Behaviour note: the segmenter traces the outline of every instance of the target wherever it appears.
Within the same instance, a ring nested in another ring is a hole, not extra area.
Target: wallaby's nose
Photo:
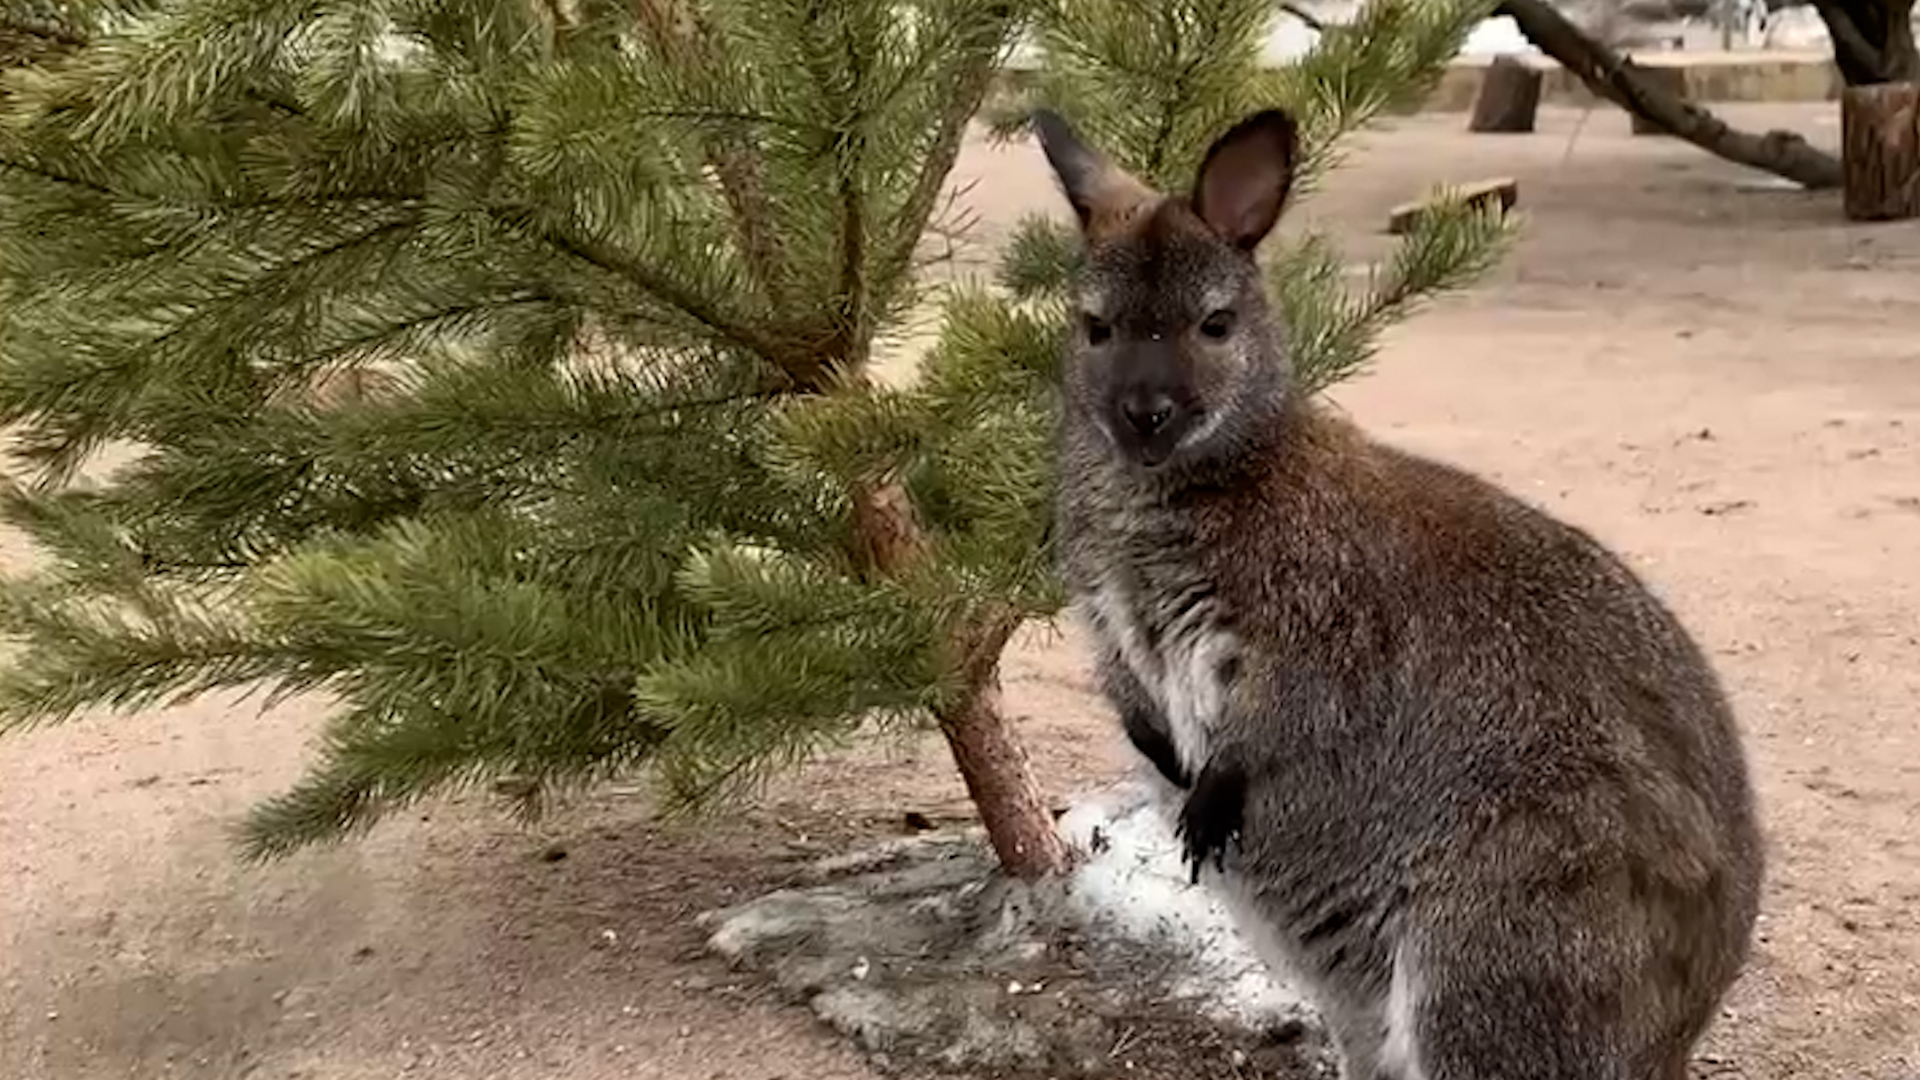
[[[1123,418],[1136,434],[1143,437],[1152,436],[1171,420],[1175,411],[1175,403],[1171,396],[1162,392],[1142,391],[1126,395],[1120,403],[1120,411]]]

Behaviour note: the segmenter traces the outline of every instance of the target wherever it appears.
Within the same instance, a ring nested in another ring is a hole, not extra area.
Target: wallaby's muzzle
[[[1119,387],[1110,399],[1108,426],[1121,453],[1132,461],[1152,467],[1162,464],[1172,456],[1187,433],[1191,431],[1200,411],[1190,395],[1171,387],[1137,382]]]

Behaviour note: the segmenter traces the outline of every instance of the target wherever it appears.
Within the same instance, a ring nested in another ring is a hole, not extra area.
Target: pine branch
[[[711,132],[706,141],[706,156],[719,181],[730,210],[736,234],[748,268],[776,309],[788,302],[786,255],[775,225],[775,213],[768,195],[764,163],[749,138],[736,130]],[[725,48],[712,27],[685,0],[633,0],[633,8],[658,55],[685,69],[686,77],[713,79],[722,75],[714,54]],[[748,120],[748,114],[708,110],[703,119]],[[765,123],[763,117],[752,115],[751,123]]]
[[[1006,17],[979,31],[979,40],[966,42],[966,52],[957,69],[948,103],[935,119],[933,138],[912,187],[896,218],[900,223],[894,244],[881,260],[874,276],[882,288],[890,288],[910,267],[913,254],[959,154],[968,122],[976,115],[994,79],[1009,28],[1022,24],[1015,4],[1004,4]]]
[[[799,357],[767,335],[726,313],[718,303],[689,289],[666,272],[560,228],[535,224],[533,212],[515,209],[494,210],[495,218],[504,224],[519,229],[569,256],[625,281],[698,327],[713,341],[748,349],[784,370],[796,385],[808,385],[818,368],[812,357]]]
[[[1035,214],[1023,219],[1013,232],[999,262],[997,274],[999,284],[1018,300],[1061,295],[1067,287],[1073,269],[1079,259],[1079,241],[1068,226],[1051,217]]]
[[[145,589],[138,605],[106,602],[52,583],[17,579],[0,584],[0,629],[24,642],[24,653],[0,672],[0,733],[67,720],[95,706],[130,711],[174,704],[215,690],[246,685],[282,673],[286,655],[252,637],[242,621],[209,613]]]
[[[96,182],[72,175],[35,163],[8,158],[0,158],[0,171],[29,176],[52,183],[85,189],[96,194],[110,195],[114,194],[112,189]]]
[[[253,313],[264,300],[298,291],[319,266],[340,258],[356,261],[365,250],[406,234],[413,223],[404,219],[381,221],[288,257],[255,276],[211,289],[196,310],[156,333],[143,336],[128,350],[82,346],[44,356],[39,371],[22,364],[0,375],[0,415],[12,421],[40,415],[42,427],[20,442],[27,457],[37,465],[42,483],[64,482],[102,442],[129,430],[143,395],[166,362],[215,363],[220,350],[208,347],[210,337],[230,326],[237,315]]]
[[[859,49],[851,39],[847,18],[833,19],[815,4],[806,25],[816,34],[837,31],[830,40],[807,41],[800,52],[812,78],[814,91],[841,125],[833,134],[833,195],[836,205],[836,265],[832,294],[825,312],[830,326],[820,349],[830,363],[856,372],[865,366],[865,345],[872,337],[867,327],[869,292],[867,276],[868,239],[867,198],[862,184],[866,151],[861,103],[851,98],[846,90],[863,88],[867,73]]]
[[[630,694],[612,684],[579,692],[559,716],[547,718],[553,731],[567,732],[571,745],[549,741],[518,745],[497,733],[475,734],[465,718],[422,708],[399,711],[377,705],[362,705],[342,713],[329,724],[327,745],[318,766],[290,790],[255,807],[238,830],[242,858],[257,864],[283,858],[307,846],[341,842],[369,829],[383,817],[438,792],[480,784],[488,778],[511,778],[522,791],[522,811],[536,808],[538,792],[553,785],[609,777],[649,759],[666,739],[666,730],[637,715]]]
[[[712,639],[695,655],[658,664],[642,675],[637,686],[642,710],[660,717],[669,731],[662,766],[675,801],[692,810],[717,797],[740,795],[778,768],[790,765],[843,738],[868,714],[911,715],[926,707],[928,686],[940,680],[925,645],[938,631],[904,593],[886,584],[873,589],[835,568],[735,547],[697,553],[681,574],[690,595],[712,612],[717,621]]]
[[[1183,63],[1177,59],[1188,52],[1182,45],[1180,13],[1168,4],[1160,11],[1160,21],[1163,26],[1171,56],[1176,59],[1163,99],[1159,103],[1159,113],[1152,137],[1146,146],[1145,175],[1156,177],[1164,176],[1171,155],[1177,151],[1170,143],[1181,114],[1192,107],[1190,83],[1204,59],[1196,52],[1187,55]]]
[[[1357,299],[1345,291],[1345,265],[1324,238],[1310,237],[1288,250],[1269,267],[1268,280],[1289,320],[1296,380],[1308,392],[1316,392],[1357,373],[1372,359],[1378,334],[1387,326],[1412,314],[1423,301],[1467,284],[1497,262],[1517,234],[1517,221],[1494,207],[1479,207],[1445,191],[1437,193],[1432,209],[1399,244],[1386,266],[1370,269],[1368,287]]]

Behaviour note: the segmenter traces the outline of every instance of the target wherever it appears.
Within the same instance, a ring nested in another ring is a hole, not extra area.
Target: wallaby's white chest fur
[[[1221,719],[1229,696],[1223,670],[1238,651],[1238,641],[1220,625],[1212,599],[1180,604],[1176,598],[1144,598],[1109,577],[1080,599],[1083,615],[1093,632],[1116,650],[1167,721],[1170,739],[1183,766],[1191,773],[1199,771],[1208,758],[1211,736]]]

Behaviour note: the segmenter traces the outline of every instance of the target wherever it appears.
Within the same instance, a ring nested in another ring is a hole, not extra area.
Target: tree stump
[[[1683,66],[1668,66],[1652,67],[1630,64],[1637,76],[1644,82],[1678,100],[1685,100],[1687,96],[1687,72]],[[1632,124],[1631,129],[1633,135],[1662,135],[1670,133],[1661,125],[1630,112]]]
[[[1850,220],[1875,222],[1920,217],[1920,83],[1883,83],[1845,88],[1842,97],[1842,154],[1844,215]]]
[[[1534,129],[1542,85],[1542,72],[1513,55],[1502,55],[1495,58],[1485,73],[1477,95],[1469,127],[1472,133],[1531,133]]]

